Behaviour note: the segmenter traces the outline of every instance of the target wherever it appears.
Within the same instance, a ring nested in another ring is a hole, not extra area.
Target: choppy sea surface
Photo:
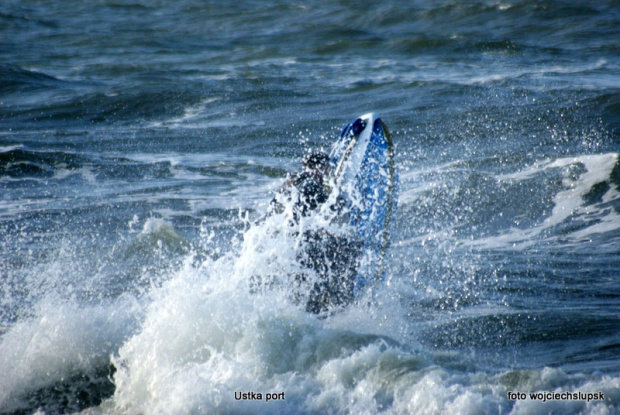
[[[616,2],[575,0],[363,2],[276,1],[4,0],[0,5],[0,413],[168,414],[620,414],[620,7]],[[308,149],[328,149],[345,123],[366,112],[378,112],[393,133],[400,187],[385,284],[360,302],[326,318],[317,318],[292,301],[286,284],[297,271],[293,243],[267,223],[258,224],[275,192]],[[247,279],[260,273],[273,275],[279,282],[268,292],[249,293]]]

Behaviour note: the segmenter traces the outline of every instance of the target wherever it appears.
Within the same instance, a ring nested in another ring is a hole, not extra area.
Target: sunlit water
[[[0,4],[0,413],[183,413],[614,414],[620,412],[620,147],[620,11],[614,3],[537,1],[380,3],[248,2],[217,5],[190,2],[146,2],[10,1]],[[322,319],[305,311],[292,280],[299,272],[298,239],[278,217],[263,218],[274,194],[308,149],[329,149],[344,124],[370,110],[380,114],[394,136],[400,185],[385,284],[341,311]],[[605,400],[532,400],[530,392],[603,393]],[[268,290],[253,290],[251,277],[262,276],[274,282]],[[527,393],[527,399],[510,399],[508,392]]]

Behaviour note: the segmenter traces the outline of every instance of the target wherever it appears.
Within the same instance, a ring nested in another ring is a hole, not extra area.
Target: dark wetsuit
[[[357,272],[357,263],[361,250],[362,244],[346,237],[333,235],[326,231],[315,232],[307,231],[303,234],[305,248],[299,256],[300,263],[316,272],[318,279],[312,286],[306,305],[306,311],[318,314],[331,308],[344,306],[352,302],[354,298],[354,289]],[[296,277],[297,282],[301,284],[306,283],[306,278],[303,274]]]
[[[326,202],[329,196],[328,189],[321,177],[317,177],[307,171],[294,176],[291,180],[291,184],[299,191],[299,198],[295,205],[295,213],[298,213],[302,216],[307,216],[310,212],[315,210],[321,205]]]
[[[357,271],[357,262],[359,258],[362,244],[347,237],[334,235],[325,230],[308,230],[303,233],[304,249],[299,252],[298,259],[300,264],[315,271],[318,278],[312,285],[306,302],[306,311],[318,314],[334,307],[340,307],[353,302],[353,292]],[[317,209],[329,199],[329,189],[325,184],[320,175],[316,175],[311,172],[303,172],[295,175],[287,182],[287,186],[294,186],[298,191],[298,200],[294,201],[293,221],[299,223],[299,216],[305,217]],[[308,284],[307,275],[297,275],[295,280],[302,289]],[[334,211],[341,213],[344,203],[343,198],[338,198],[335,206],[330,206]],[[275,200],[271,203],[278,204]]]

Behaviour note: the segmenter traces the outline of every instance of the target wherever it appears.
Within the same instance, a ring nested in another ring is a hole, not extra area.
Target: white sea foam
[[[545,232],[574,218],[578,218],[586,222],[586,226],[567,234],[560,236],[564,242],[580,242],[587,241],[591,236],[614,231],[620,229],[620,216],[616,210],[607,205],[620,199],[620,193],[613,184],[602,194],[601,203],[587,204],[585,198],[592,190],[595,185],[604,182],[610,182],[612,171],[618,162],[618,154],[613,153],[577,156],[543,161],[518,172],[500,175],[496,179],[510,181],[523,181],[552,169],[561,169],[563,189],[553,196],[553,209],[547,217],[535,226],[525,229],[513,227],[501,234],[475,240],[467,243],[475,246],[494,247],[525,247],[529,246],[542,236],[546,238],[558,238],[554,236],[543,236]],[[585,171],[575,176],[571,171],[571,167],[581,166]]]
[[[204,113],[207,111],[208,104],[218,101],[221,97],[211,97],[203,99],[199,102],[184,109],[184,113],[181,116],[172,118],[164,121],[160,121],[152,122],[148,127],[154,128],[161,127],[186,128],[201,128],[205,126],[201,124],[199,125],[192,124],[192,121],[200,120],[208,115]]]
[[[335,70],[339,70],[340,77],[333,78],[329,81],[331,85],[339,87],[349,87],[368,82],[377,83],[389,83],[410,84],[420,82],[452,83],[459,85],[483,85],[513,80],[523,78],[543,79],[547,78],[557,82],[566,75],[577,74],[582,76],[571,78],[571,85],[594,90],[604,88],[617,87],[618,83],[617,77],[601,75],[601,70],[609,70],[613,72],[614,66],[605,59],[599,59],[583,63],[574,63],[563,65],[551,65],[545,64],[526,66],[512,67],[504,65],[488,65],[484,67],[444,66],[424,61],[416,62],[415,58],[408,62],[409,66],[416,67],[417,71],[399,71],[399,63],[387,61],[390,66],[386,66],[380,61],[369,64],[367,68],[373,72],[372,82],[367,76],[359,76],[359,69],[352,72],[347,72],[347,65],[339,64],[329,64]],[[528,88],[535,88],[535,84],[531,84]],[[492,51],[497,54],[503,51]],[[546,88],[551,88],[547,83]]]
[[[606,67],[608,63],[605,59],[600,59],[595,62],[585,64],[581,64],[562,66],[557,65],[549,66],[541,66],[524,69],[519,68],[511,71],[504,71],[500,73],[494,71],[488,74],[474,76],[464,81],[465,84],[484,84],[527,76],[533,76],[538,77],[561,74],[586,73],[599,70]]]
[[[376,292],[371,305],[364,301],[324,320],[307,313],[294,300],[294,275],[301,271],[296,259],[298,237],[291,232],[285,217],[271,216],[246,230],[241,241],[232,251],[217,259],[208,259],[197,267],[189,262],[160,287],[153,287],[140,329],[114,355],[116,392],[100,409],[103,413],[173,414],[178,413],[297,413],[301,414],[330,413],[394,414],[405,413],[435,414],[452,413],[522,414],[532,403],[512,404],[506,397],[508,387],[503,374],[498,375],[477,370],[473,361],[465,371],[447,369],[435,363],[435,356],[417,343],[411,324],[393,293],[394,286],[387,284]],[[554,387],[575,389],[581,385],[611,391],[620,383],[618,377],[572,378],[555,368],[532,372],[529,383],[516,385],[525,391]],[[261,393],[261,400],[240,400],[235,397],[248,392]],[[269,289],[252,290],[252,276],[257,281],[268,281]],[[598,403],[582,403],[569,409],[597,409]],[[284,399],[266,402],[266,393],[284,394]],[[309,222],[303,226],[327,226],[319,216],[317,225]],[[498,310],[485,310],[491,316]]]
[[[108,364],[110,354],[119,348],[134,322],[133,301],[119,300],[113,304],[93,306],[82,306],[70,301],[64,301],[52,297],[48,297],[36,304],[32,317],[20,321],[10,326],[7,332],[3,334],[0,343],[0,365],[2,372],[0,379],[0,411],[16,406],[22,394],[48,386],[77,373],[86,372],[99,366]]]
[[[114,376],[115,394],[97,409],[88,409],[86,413],[134,414],[221,413],[289,413],[436,414],[452,413],[527,414],[549,407],[571,413],[612,413],[613,407],[600,402],[553,403],[548,407],[532,401],[509,402],[505,394],[516,386],[521,391],[554,390],[602,391],[617,399],[620,377],[567,375],[557,369],[531,370],[531,376],[489,373],[477,369],[474,361],[468,362],[465,371],[441,366],[438,353],[426,350],[416,342],[416,329],[392,290],[406,287],[406,283],[388,284],[376,291],[374,296],[323,320],[307,313],[294,301],[293,276],[300,271],[296,257],[298,237],[291,233],[287,221],[292,213],[287,217],[272,216],[246,230],[231,251],[216,259],[208,258],[198,265],[189,255],[180,269],[171,272],[161,284],[154,284],[146,297],[139,301],[124,296],[105,304],[87,306],[49,296],[38,302],[32,317],[10,325],[0,344],[0,361],[7,374],[1,381],[0,407],[8,408],[21,393],[53,384],[63,378],[107,363],[110,355],[117,370]],[[173,232],[171,225],[160,220],[148,219],[136,238]],[[251,293],[251,276],[272,283],[272,288]],[[261,392],[262,400],[237,400],[234,392]],[[283,393],[284,400],[265,402],[266,393]],[[315,222],[307,221],[302,226],[329,226],[320,215]],[[59,264],[52,279],[61,279],[63,269]],[[504,378],[527,379],[511,386]],[[475,311],[496,315],[498,310]],[[559,165],[570,165],[568,161],[558,161]]]
[[[82,177],[85,181],[91,184],[95,183],[97,179],[97,175],[93,172],[91,168],[85,166],[76,169],[72,168],[69,168],[63,163],[55,166],[53,180],[62,180],[67,178],[71,176],[78,176]]]
[[[16,144],[18,145],[2,146],[0,146],[0,153],[3,153],[12,151],[24,148],[24,145],[20,144]]]
[[[552,226],[560,223],[570,216],[576,213],[586,214],[591,212],[590,208],[586,206],[582,206],[584,201],[583,197],[590,191],[595,184],[610,180],[611,172],[618,160],[618,155],[612,152],[611,154],[593,155],[559,159],[549,165],[550,168],[558,167],[564,168],[577,164],[582,164],[587,171],[579,176],[577,180],[572,179],[567,172],[564,176],[563,183],[567,190],[561,192],[556,195],[554,199],[554,207],[550,217],[545,220],[543,226]],[[618,192],[614,190],[609,191],[618,197]],[[606,197],[615,197],[610,194]]]
[[[249,294],[243,281],[250,273],[266,265],[261,261],[248,260],[246,252],[237,257],[206,263],[200,269],[186,268],[154,293],[140,331],[122,346],[114,360],[118,370],[114,378],[117,389],[114,396],[103,408],[104,412],[157,414],[192,413],[330,413],[395,414],[403,413],[432,414],[457,413],[522,414],[541,409],[538,403],[527,401],[513,405],[505,396],[509,389],[503,375],[490,374],[475,370],[462,372],[445,369],[433,362],[433,355],[387,336],[375,313],[364,307],[353,307],[345,313],[326,320],[317,319],[291,304],[284,291],[274,290],[264,293]],[[570,377],[556,368],[531,372],[524,383],[516,385],[520,391],[551,390],[601,390],[613,396],[620,383],[620,378],[610,376],[590,379],[582,376]],[[602,402],[578,402],[571,405],[559,403],[557,407],[576,413],[607,409]],[[236,400],[235,392],[256,392],[262,394],[262,400]],[[266,393],[283,393],[285,400],[265,402]],[[276,253],[282,254],[277,247],[265,246],[265,261]],[[390,314],[391,319],[399,321],[398,314]],[[271,271],[279,272],[277,265]]]
[[[246,231],[236,253],[230,253],[216,260],[209,259],[198,268],[188,265],[159,289],[154,290],[141,330],[120,349],[115,361],[118,370],[115,377],[114,411],[153,413],[193,413],[202,408],[227,412],[243,412],[319,411],[331,404],[328,385],[332,382],[331,367],[340,365],[332,358],[347,358],[358,362],[352,364],[364,370],[364,360],[377,360],[383,351],[394,348],[375,336],[349,332],[329,326],[304,311],[293,299],[294,275],[302,271],[296,258],[300,241],[287,224],[292,212],[287,216],[271,216]],[[235,391],[269,393],[285,393],[286,401],[272,403],[235,400]],[[270,288],[251,293],[252,280]],[[302,226],[325,226],[320,216],[315,223],[306,221]],[[317,393],[316,401],[308,398]],[[353,352],[354,357],[343,357]]]

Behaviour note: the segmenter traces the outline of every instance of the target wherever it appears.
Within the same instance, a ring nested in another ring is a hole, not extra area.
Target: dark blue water
[[[219,413],[620,414],[620,10],[615,2],[590,1],[348,2],[239,1],[233,4],[189,1],[5,1],[0,6],[0,413]],[[395,139],[400,188],[386,282],[372,297],[322,320],[304,312],[291,298],[287,284],[297,271],[293,243],[271,223],[254,224],[267,210],[269,200],[308,149],[328,149],[345,123],[369,111],[380,113]],[[535,401],[530,392],[602,393],[605,399]],[[272,275],[279,284],[267,293],[250,294],[246,284],[251,275]],[[235,400],[235,391],[263,393],[263,400]],[[283,393],[285,400],[265,402],[267,393]],[[513,400],[508,392],[526,393],[528,398]]]

